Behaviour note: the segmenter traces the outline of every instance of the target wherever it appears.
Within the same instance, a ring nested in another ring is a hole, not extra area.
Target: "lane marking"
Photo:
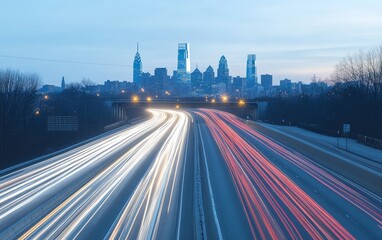
[[[178,240],[180,239],[180,228],[182,216],[182,212],[183,198],[185,175],[185,170],[187,162],[188,146],[189,141],[189,137],[187,137],[186,146],[184,157],[185,157],[183,169],[182,184],[181,191],[180,206],[178,222],[177,237]],[[190,131],[190,125],[189,127],[188,134]]]
[[[207,179],[209,191],[211,198],[211,202],[214,219],[217,230],[218,236],[219,239],[223,239],[221,231],[220,224],[218,219],[216,210],[215,206],[215,202],[211,184],[208,165],[206,158],[207,160],[204,144],[204,142],[199,125],[198,124],[198,128],[202,146],[204,161],[206,168]]]

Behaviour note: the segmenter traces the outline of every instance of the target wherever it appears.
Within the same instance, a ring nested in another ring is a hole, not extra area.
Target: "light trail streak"
[[[183,113],[176,113],[179,123],[174,127],[163,145],[152,166],[145,174],[127,203],[114,223],[112,228],[108,235],[108,239],[153,239],[157,236],[161,215],[170,213],[172,204],[175,184],[177,184],[182,180],[180,175],[182,162],[189,126],[189,118]],[[162,208],[167,205],[167,212]],[[140,229],[135,232],[134,229]]]
[[[16,222],[16,225],[3,226],[0,229],[0,237],[13,238],[24,232],[19,239],[42,239],[75,238],[79,236],[84,229],[106,209],[111,201],[120,195],[121,190],[140,167],[149,160],[148,156],[160,145],[165,142],[155,161],[151,164],[143,180],[150,189],[170,189],[170,196],[168,203],[170,207],[175,186],[175,179],[179,178],[180,173],[179,166],[182,166],[183,152],[186,137],[189,126],[189,118],[185,113],[166,110],[150,110],[153,116],[150,120],[131,128],[117,132],[75,149],[42,162],[6,175],[0,178],[0,222]],[[47,201],[51,201],[73,182],[79,180],[85,183],[68,196],[63,193],[53,208],[49,210],[40,205]],[[30,211],[36,209],[43,212],[36,220],[27,218]],[[23,215],[31,222],[22,226],[17,225]],[[158,198],[148,199],[153,204],[163,203]],[[162,193],[162,200],[166,197]],[[167,160],[172,156],[172,161]],[[30,225],[28,230],[23,230]],[[159,215],[156,219],[159,223]],[[152,210],[149,215],[153,215]]]
[[[367,214],[376,221],[377,225],[382,226],[382,209],[371,201],[368,199],[376,199],[376,201],[381,202],[381,198],[375,195],[356,184],[333,172],[328,171],[310,159],[279,144],[272,140],[240,121],[234,116],[230,114],[219,111],[218,115],[223,119],[237,127],[241,130],[247,133],[258,141],[283,158],[304,171],[328,188]]]
[[[196,112],[204,119],[222,154],[230,172],[238,194],[246,215],[254,238],[269,239],[283,239],[287,238],[298,239],[304,238],[308,236],[315,239],[329,238],[342,239],[355,239],[352,235],[327,212],[266,158],[257,149],[250,145],[243,139],[230,127],[224,122],[218,112],[213,110],[200,110]]]

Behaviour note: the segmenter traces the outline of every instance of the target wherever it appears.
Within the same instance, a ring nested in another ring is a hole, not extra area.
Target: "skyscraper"
[[[219,63],[219,65],[217,71],[217,79],[218,83],[224,83],[228,84],[229,80],[229,71],[227,61],[224,55],[220,58]]]
[[[190,51],[189,44],[187,43],[179,43],[178,46],[178,65],[177,67],[178,73],[190,73],[191,69],[190,68]]]
[[[281,91],[285,91],[286,93],[290,93],[292,89],[292,84],[290,79],[283,79],[285,80],[280,80],[280,87]]]
[[[203,85],[202,87],[202,74],[198,68],[196,68],[191,74],[191,83],[192,91],[195,91],[197,89],[202,89]]]
[[[246,77],[247,81],[247,87],[250,88],[257,84],[257,74],[256,59],[256,55],[254,54],[248,54],[247,61]]]
[[[169,76],[167,74],[167,69],[165,68],[155,68],[154,72],[155,80],[155,92],[157,95],[161,94],[161,92],[165,89],[165,85],[167,84],[169,80]]]
[[[268,74],[264,74],[266,75],[261,75],[261,84],[264,88],[265,91],[271,90],[272,86],[273,79],[272,75]]]
[[[203,78],[204,86],[206,86],[205,92],[211,94],[212,92],[212,85],[214,84],[215,80],[215,74],[213,68],[209,65],[203,74]]]
[[[142,65],[141,58],[139,52],[139,47],[137,42],[137,52],[134,59],[133,68],[133,82],[137,87],[141,87],[142,83],[141,84],[142,74]]]

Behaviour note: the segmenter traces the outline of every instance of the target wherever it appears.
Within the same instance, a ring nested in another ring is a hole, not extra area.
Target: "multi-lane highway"
[[[238,234],[242,234],[243,238],[276,239],[327,239],[351,239],[355,238],[378,239],[382,237],[382,206],[381,197],[369,192],[358,185],[327,169],[295,151],[259,133],[233,115],[215,110],[198,110],[196,120],[199,121],[200,137],[204,139],[203,147],[207,148],[205,157],[208,161],[209,175],[215,197],[215,206],[218,216],[216,221],[220,227],[221,235],[234,238]],[[235,224],[231,219],[238,219],[241,215],[245,217],[246,223]],[[240,205],[240,209],[232,213],[231,208]],[[216,233],[212,231],[211,236]]]
[[[255,130],[237,117],[221,111],[201,109],[182,111],[151,109],[151,118],[136,125],[116,130],[84,144],[39,162],[0,172],[0,239],[167,239],[356,239],[382,239],[382,198],[301,154],[298,150],[289,148]]]

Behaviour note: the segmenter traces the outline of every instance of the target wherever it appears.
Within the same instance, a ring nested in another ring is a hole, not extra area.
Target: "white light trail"
[[[160,218],[162,214],[168,214],[171,210],[174,192],[174,186],[179,184],[181,177],[180,177],[182,161],[189,127],[189,119],[185,113],[173,112],[177,117],[178,124],[174,127],[163,145],[152,166],[144,176],[138,185],[130,199],[125,206],[110,232],[108,238],[113,239],[155,239],[160,225]],[[167,212],[164,207],[167,205]],[[133,229],[139,229],[137,232]]]
[[[117,197],[121,190],[128,182],[133,175],[146,161],[152,161],[147,157],[153,152],[158,151],[159,147],[163,144],[155,159],[150,165],[141,182],[133,194],[129,202],[136,200],[140,188],[147,189],[154,194],[150,202],[157,207],[147,212],[150,216],[154,215],[162,208],[165,191],[162,189],[170,189],[172,194],[182,160],[186,136],[189,126],[188,116],[184,112],[165,110],[150,110],[153,116],[150,120],[128,129],[117,132],[39,163],[4,176],[0,178],[0,221],[5,222],[29,214],[29,209],[41,208],[44,212],[44,207],[39,205],[54,198],[71,185],[74,181],[79,180],[84,182],[69,195],[64,197],[38,219],[30,223],[28,229],[19,229],[17,224],[11,225],[4,229],[0,229],[0,238],[4,236],[11,237],[23,233],[20,239],[31,238],[47,239],[60,238],[76,238],[89,223],[107,208],[108,203]],[[159,190],[161,198],[157,196]]]

